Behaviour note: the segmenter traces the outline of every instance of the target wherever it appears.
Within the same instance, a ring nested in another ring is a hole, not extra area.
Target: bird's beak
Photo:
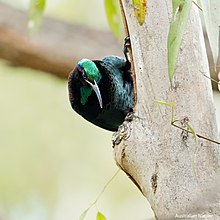
[[[101,94],[98,86],[95,80],[94,79],[94,84],[92,84],[89,80],[85,80],[92,88],[96,94],[97,97],[99,102],[100,107],[103,108],[103,106]]]

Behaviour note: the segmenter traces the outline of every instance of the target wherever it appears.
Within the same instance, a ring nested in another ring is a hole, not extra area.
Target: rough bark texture
[[[12,8],[0,2],[0,58],[8,60],[14,65],[23,66],[41,70],[62,77],[67,77],[70,71],[75,65],[78,60],[84,57],[92,59],[100,59],[109,54],[109,52],[116,55],[121,55],[121,49],[117,41],[110,32],[96,30],[78,25],[70,24],[53,19],[48,18],[44,18],[42,26],[37,33],[29,39],[27,31],[27,13]]]
[[[114,151],[117,164],[134,180],[150,203],[157,219],[163,220],[180,218],[185,219],[194,217],[208,219],[220,219],[220,179],[219,175],[220,167],[220,146],[199,138],[197,144],[191,134],[183,134],[182,130],[171,125],[171,108],[154,102],[158,100],[170,103],[174,100],[176,118],[180,119],[189,118],[189,123],[197,133],[218,140],[218,134],[210,80],[204,77],[199,71],[205,72],[209,76],[209,71],[203,36],[197,8],[193,4],[190,17],[181,47],[174,80],[172,87],[169,81],[167,69],[167,39],[171,17],[171,0],[160,1],[148,0],[147,5],[147,17],[144,26],[139,26],[135,17],[131,1],[122,0],[130,34],[137,86],[137,100],[135,116],[131,123],[126,122],[127,135],[123,135],[120,143],[115,145]]]

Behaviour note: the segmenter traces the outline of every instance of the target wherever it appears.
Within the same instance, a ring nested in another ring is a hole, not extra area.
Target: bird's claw
[[[117,132],[114,133],[112,138],[113,148],[115,147],[113,146],[120,144],[121,141],[123,140],[127,140],[130,136],[131,130],[129,124],[129,123],[133,121],[132,120],[136,117],[133,112],[129,112],[131,113],[128,113],[124,120],[123,124],[120,125]]]
[[[129,62],[130,62],[128,58],[128,48],[131,47],[130,36],[126,36],[128,37],[125,37],[124,42],[124,46],[123,50],[125,57],[126,61]]]

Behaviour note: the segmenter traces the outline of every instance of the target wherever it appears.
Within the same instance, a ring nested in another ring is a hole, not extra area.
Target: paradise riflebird
[[[94,60],[84,59],[80,60],[74,70],[70,73],[68,81],[69,98],[72,108],[85,119],[94,124],[109,131],[117,131],[118,127],[122,124],[127,114],[133,111],[134,99],[133,81],[130,69],[131,65],[127,55],[128,51],[127,49],[129,38],[125,38],[124,49],[125,60],[116,56],[107,56],[100,60]]]

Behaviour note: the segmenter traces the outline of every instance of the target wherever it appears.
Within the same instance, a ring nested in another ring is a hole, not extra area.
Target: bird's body
[[[100,127],[112,131],[116,131],[123,122],[127,114],[132,111],[134,103],[134,99],[133,82],[130,70],[130,61],[114,56],[108,56],[101,60],[92,60],[84,59],[79,62],[77,66],[70,74],[68,84],[70,102],[73,109],[79,114],[87,120]]]

